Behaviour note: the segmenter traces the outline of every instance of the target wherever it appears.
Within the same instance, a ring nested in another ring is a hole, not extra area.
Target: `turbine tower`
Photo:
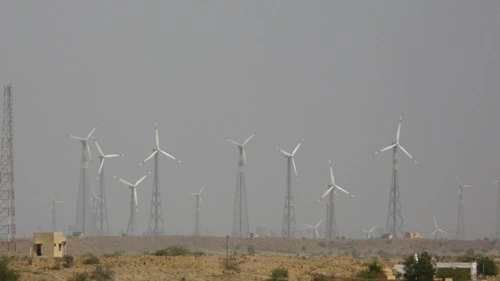
[[[200,225],[200,209],[202,205],[203,207],[203,202],[201,196],[201,194],[204,188],[204,186],[202,186],[198,193],[189,193],[189,195],[195,196],[196,200],[196,207],[195,220],[195,224],[194,237],[198,238],[200,235],[201,230]]]
[[[135,233],[137,226],[136,218],[136,214],[138,211],[137,189],[137,187],[147,176],[151,174],[151,172],[149,172],[146,174],[138,180],[137,180],[135,184],[133,184],[118,177],[115,176],[113,177],[129,187],[131,192],[130,214],[129,220],[126,232],[127,236],[133,236]]]
[[[56,232],[57,230],[57,223],[56,208],[56,204],[63,204],[64,202],[56,200],[53,196],[53,195],[49,193],[52,199],[52,202],[50,207],[51,211],[51,220],[52,232]]]
[[[86,234],[87,229],[86,228],[88,224],[88,219],[91,214],[90,208],[88,208],[87,204],[89,197],[88,185],[89,185],[88,175],[89,163],[91,160],[91,155],[90,148],[88,144],[88,140],[93,134],[97,127],[94,127],[88,135],[84,138],[68,134],[68,136],[81,142],[82,146],[80,177],[77,200],[77,208],[76,212],[75,227],[74,232],[79,233]]]
[[[495,234],[494,239],[500,239],[500,188],[499,191],[499,195],[497,201],[497,206],[496,223]],[[500,187],[500,181],[496,181],[492,183],[495,184],[499,184]]]
[[[465,230],[464,220],[463,199],[463,188],[469,188],[473,186],[467,185],[463,185],[458,176],[456,178],[459,184],[459,189],[457,195],[459,199],[458,214],[457,220],[456,239],[460,240],[464,240],[466,239]]]
[[[447,233],[438,227],[437,221],[435,215],[434,217],[434,230],[430,236],[430,238],[434,237],[434,235],[437,240],[438,236],[438,232],[440,232],[446,235],[448,235]]]
[[[235,195],[234,208],[233,214],[232,235],[234,237],[249,237],[249,228],[248,211],[246,195],[245,180],[245,169],[247,164],[245,151],[244,147],[256,133],[253,133],[241,144],[230,139],[226,138],[225,140],[237,146],[239,150],[239,157],[237,173],[237,179]]]
[[[0,160],[0,252],[7,253],[10,255],[11,251],[16,251],[16,246],[15,235],[16,231],[15,222],[15,217],[14,170],[14,160],[13,137],[13,115],[12,92],[12,87],[9,85],[4,86],[3,107],[2,133],[1,137]]]
[[[309,224],[304,224],[304,226],[308,227],[314,230],[313,235],[313,239],[317,239],[318,235],[319,237],[317,229],[324,219],[323,219],[314,226],[308,225]]]
[[[168,153],[160,149],[159,143],[159,139],[158,128],[157,122],[155,122],[155,132],[156,148],[154,148],[152,154],[149,155],[144,161],[139,164],[140,167],[154,156],[154,176],[152,198],[151,202],[148,232],[149,235],[162,235],[164,232],[164,224],[162,208],[161,196],[159,182],[159,152],[174,160],[181,164],[181,161],[176,158]]]
[[[411,159],[416,163],[418,162],[400,145],[399,141],[402,119],[401,115],[398,126],[396,137],[396,141],[389,146],[382,149],[374,153],[376,154],[392,149],[393,151],[393,172],[392,181],[387,219],[387,223],[386,232],[392,234],[394,238],[398,237],[398,234],[402,234],[402,230],[403,220],[401,213],[401,206],[399,189],[398,168],[398,149],[400,149]]]
[[[369,230],[361,229],[361,231],[365,233],[367,237],[365,238],[370,239],[371,237],[371,232],[373,232],[377,227],[377,225],[376,225]]]
[[[287,158],[287,172],[286,191],[284,201],[284,207],[282,223],[282,238],[295,238],[296,232],[296,225],[295,214],[293,197],[292,192],[292,166],[294,171],[297,183],[298,181],[298,176],[296,166],[294,159],[294,155],[302,144],[304,140],[303,138],[295,148],[291,154],[279,148],[275,148]]]
[[[104,167],[105,159],[109,158],[113,158],[117,157],[124,156],[124,154],[104,154],[102,150],[97,141],[93,138],[94,141],[99,153],[100,165],[97,178],[99,182],[99,186],[97,194],[93,196],[99,198],[94,206],[95,216],[95,236],[102,236],[109,235],[109,223],[107,211],[107,205],[105,187],[105,178]]]
[[[334,238],[338,236],[338,232],[336,224],[335,216],[334,201],[334,197],[337,196],[336,189],[341,191],[349,195],[354,198],[356,197],[346,190],[337,185],[336,185],[335,181],[332,167],[331,160],[329,160],[330,184],[329,182],[328,188],[321,197],[317,200],[317,204],[323,199],[328,196],[327,203],[328,201],[327,208],[327,220],[325,232],[325,238],[330,239]]]

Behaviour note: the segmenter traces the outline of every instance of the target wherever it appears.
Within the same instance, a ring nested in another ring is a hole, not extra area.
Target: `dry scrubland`
[[[12,266],[22,271],[21,280],[66,280],[75,273],[85,271],[92,272],[96,265],[84,265],[85,255],[92,254],[98,256],[102,265],[111,267],[115,273],[115,280],[263,280],[270,276],[272,270],[279,267],[287,268],[292,280],[311,280],[313,276],[320,274],[342,277],[352,276],[364,267],[365,263],[377,256],[385,266],[391,267],[405,256],[425,250],[436,256],[452,257],[466,254],[466,252],[487,255],[493,257],[499,256],[500,244],[492,241],[475,241],[431,240],[427,239],[415,240],[399,239],[393,240],[377,239],[361,240],[339,239],[334,240],[306,239],[285,240],[278,238],[239,239],[229,238],[230,265],[240,270],[225,270],[225,237],[202,237],[196,245],[192,237],[164,236],[162,237],[76,237],[68,238],[68,254],[75,257],[75,265],[70,268],[53,269],[55,259],[35,259],[33,266],[28,264],[28,259],[24,258],[28,254],[31,241],[27,239],[18,240],[18,258],[12,262]],[[158,257],[150,254],[170,246],[181,246],[191,251],[203,251],[205,256]],[[253,245],[256,251],[256,255],[247,255],[248,245]]]

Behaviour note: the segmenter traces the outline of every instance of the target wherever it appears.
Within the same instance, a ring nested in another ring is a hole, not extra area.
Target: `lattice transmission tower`
[[[16,246],[15,235],[16,231],[15,224],[15,206],[14,201],[15,197],[14,188],[14,161],[13,138],[13,115],[12,92],[12,87],[9,85],[4,86],[3,115],[0,158],[0,242],[0,252],[7,252],[9,255],[11,251],[16,251]]]

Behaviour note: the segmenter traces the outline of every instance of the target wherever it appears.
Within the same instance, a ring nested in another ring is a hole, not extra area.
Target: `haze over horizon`
[[[305,231],[303,224],[316,225],[325,215],[324,205],[315,203],[329,183],[328,159],[332,160],[336,183],[356,195],[354,199],[341,193],[335,202],[338,231],[344,237],[379,224],[385,230],[392,172],[392,153],[373,154],[394,141],[399,117],[403,116],[400,142],[419,163],[415,164],[400,152],[399,159],[399,180],[404,227],[428,237],[434,229],[434,214],[441,228],[453,236],[457,222],[458,201],[456,176],[474,188],[464,190],[466,239],[481,239],[494,234],[499,186],[490,182],[500,180],[500,109],[500,55],[500,1],[343,2],[339,1],[234,2],[228,1],[157,1],[153,2],[117,1],[93,3],[57,1],[3,1],[0,5],[0,32],[3,36],[0,55],[0,84],[13,86],[16,213],[17,237],[31,237],[33,231],[50,231],[50,193],[66,203],[58,208],[58,224],[65,231],[74,224],[79,177],[81,144],[66,135],[84,136],[98,125],[95,136],[105,153],[125,153],[126,156],[106,162],[106,187],[111,233],[116,236],[127,228],[131,196],[127,187],[113,179],[114,175],[133,181],[154,168],[152,163],[137,167],[155,148],[154,122],[158,121],[161,148],[182,160],[182,166],[165,156],[160,159],[160,180],[166,234],[171,235],[191,235],[194,229],[195,199],[187,193],[198,191],[204,184],[201,224],[212,235],[231,234],[238,155],[237,148],[223,139],[242,141],[255,131],[255,136],[245,148],[247,161],[246,184],[250,231],[262,224],[280,235],[287,161],[275,148],[293,150],[302,137],[306,139],[295,157],[300,181],[292,185],[298,227]],[[138,189],[138,233],[147,232],[153,178],[149,176]],[[94,157],[90,179],[96,187],[98,160]],[[92,156],[98,155],[95,146],[91,142]]]

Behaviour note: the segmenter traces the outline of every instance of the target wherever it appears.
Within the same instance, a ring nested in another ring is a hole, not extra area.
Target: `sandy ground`
[[[95,269],[96,265],[84,265],[85,255],[92,254],[100,257],[100,265],[111,268],[115,273],[115,280],[264,280],[269,277],[273,269],[283,267],[289,271],[290,280],[311,280],[315,275],[322,274],[341,278],[353,276],[369,262],[376,258],[385,266],[391,268],[409,254],[426,250],[435,256],[451,259],[455,256],[464,255],[466,251],[497,257],[500,251],[500,243],[482,240],[472,241],[437,240],[422,239],[418,240],[399,239],[393,240],[378,239],[352,240],[343,239],[327,240],[298,239],[286,240],[278,238],[238,239],[232,238],[228,240],[231,270],[226,270],[226,237],[202,237],[197,241],[192,237],[164,236],[160,237],[76,237],[68,238],[68,254],[75,257],[75,266],[68,268],[53,269],[57,260],[49,258],[35,258],[30,265],[28,256],[31,240],[18,240],[18,258],[12,262],[12,266],[21,271],[22,280],[66,280],[75,273],[84,271],[91,272]],[[174,245],[184,247],[192,251],[198,250],[204,252],[203,256],[158,257],[151,254],[158,250]],[[248,248],[251,244],[255,249],[257,254],[249,255]]]

